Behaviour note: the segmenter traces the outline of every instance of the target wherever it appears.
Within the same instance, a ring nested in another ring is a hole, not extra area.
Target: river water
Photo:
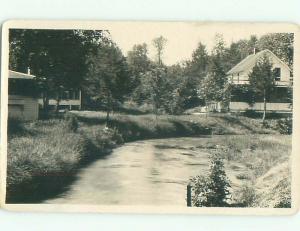
[[[104,158],[97,160],[85,168],[79,171],[77,178],[68,191],[61,195],[57,198],[46,201],[46,203],[81,204],[116,205],[173,205],[186,206],[186,186],[190,178],[198,174],[207,174],[209,166],[208,151],[197,146],[199,143],[199,139],[212,139],[203,137],[201,138],[177,138],[150,140],[128,143],[118,148],[114,149],[112,153]]]

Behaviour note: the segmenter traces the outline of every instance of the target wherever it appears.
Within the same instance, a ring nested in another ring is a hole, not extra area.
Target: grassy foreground
[[[290,158],[292,148],[291,141],[292,143],[291,135],[269,134],[248,134],[250,135],[216,136],[212,139],[199,139],[196,147],[207,152],[212,153],[216,151],[224,157],[225,170],[231,185],[232,194],[231,204],[235,204],[235,206],[248,207],[290,207],[291,203]]]
[[[105,128],[105,114],[100,112],[75,112],[79,122],[79,128],[75,131],[71,129],[68,121],[56,119],[43,121],[38,121],[21,125],[18,129],[12,130],[9,136],[8,147],[7,200],[9,203],[28,202],[34,203],[43,200],[42,194],[46,197],[50,197],[67,189],[68,182],[74,180],[77,170],[83,165],[88,163],[95,158],[100,158],[106,155],[115,147],[125,142],[144,139],[155,138],[160,138],[214,134],[277,134],[274,130],[263,128],[258,120],[244,117],[239,117],[227,115],[210,116],[188,115],[179,116],[161,115],[156,119],[155,115],[124,115],[116,114],[112,115],[110,123],[110,129]],[[237,154],[227,158],[238,158]],[[261,159],[267,163],[269,159]],[[239,157],[244,160],[245,156]]]

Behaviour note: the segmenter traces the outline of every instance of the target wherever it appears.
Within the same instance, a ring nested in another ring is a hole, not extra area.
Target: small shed
[[[28,73],[23,73],[9,70],[8,89],[8,118],[15,118],[27,121],[34,120],[38,119],[39,109],[37,94],[35,80],[34,81],[35,76]]]

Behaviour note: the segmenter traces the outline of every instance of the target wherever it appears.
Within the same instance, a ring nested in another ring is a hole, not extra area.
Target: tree
[[[81,30],[46,30],[24,29],[14,29],[9,32],[10,58],[10,69],[22,72],[27,72],[27,68],[30,67],[31,73],[37,76],[37,81],[39,85],[43,98],[45,112],[47,113],[49,97],[55,95],[57,102],[57,110],[61,95],[63,89],[79,89],[83,81],[89,65],[86,63],[86,59],[89,54],[94,52],[95,48],[106,39],[105,31]]]
[[[157,117],[161,110],[165,110],[168,106],[169,101],[171,94],[168,90],[169,89],[170,89],[167,79],[167,72],[165,68],[157,66],[157,67],[152,68],[152,70],[144,74],[142,86],[143,86],[143,94],[147,96],[145,100],[146,101],[147,101],[153,105],[153,109],[157,119]]]
[[[143,79],[142,79],[145,75],[146,72],[150,71],[151,67],[151,62],[148,56],[148,50],[147,46],[144,42],[143,44],[137,44],[133,46],[132,50],[128,52],[127,59],[126,58],[127,61],[130,73],[132,76],[132,84],[131,88],[133,89],[132,95],[132,99],[139,104],[143,103],[144,99],[146,98],[144,94],[143,93]]]
[[[222,34],[217,33],[215,36],[214,46],[212,52],[213,55],[223,57],[226,51],[226,45]]]
[[[182,79],[181,85],[179,85],[179,95],[181,99],[182,103],[182,107],[185,109],[191,108],[197,106],[198,106],[204,103],[201,95],[199,95],[200,81],[200,79],[196,77],[191,75],[187,75],[186,77],[185,75]]]
[[[90,62],[89,69],[87,79],[85,83],[85,90],[87,95],[92,101],[101,106],[105,107],[106,113],[106,125],[109,126],[109,116],[111,111],[113,111],[118,104],[123,102],[125,98],[130,92],[131,81],[127,63],[125,58],[122,54],[120,49],[113,43],[109,43],[111,44],[106,44],[98,48],[96,54],[90,57],[88,61]]]
[[[193,52],[192,56],[192,60],[188,63],[186,70],[187,68],[187,74],[193,76],[197,77],[199,79],[203,78],[206,74],[208,69],[209,60],[209,56],[206,49],[206,46],[204,45],[200,42],[198,45],[197,49]]]
[[[198,45],[197,49],[193,52],[191,61],[188,61],[186,65],[181,92],[181,95],[184,99],[184,107],[188,108],[190,107],[197,106],[202,103],[203,103],[203,101],[199,95],[199,87],[201,83],[207,74],[209,67],[209,58],[210,58],[206,50],[206,46],[204,45],[200,42]]]
[[[267,56],[263,56],[255,65],[249,75],[249,82],[250,86],[253,90],[256,95],[257,96],[261,96],[263,97],[264,109],[262,120],[264,122],[266,116],[266,112],[267,108],[266,104],[268,100],[270,93],[274,90],[275,86],[275,81],[274,74],[272,70],[272,64],[268,57]],[[255,97],[256,101],[257,97]]]
[[[208,73],[205,77],[201,83],[200,89],[200,93],[201,95],[204,99],[206,104],[211,101],[216,102],[221,102],[225,103],[225,98],[226,100],[225,94],[226,86],[227,82],[226,75],[223,65],[222,58],[222,53],[217,53],[214,55],[212,55],[210,60]]]
[[[192,200],[194,205],[198,207],[224,207],[228,206],[226,200],[229,199],[230,193],[229,188],[231,187],[228,179],[225,172],[223,159],[219,153],[213,153],[210,157],[210,166],[209,173],[207,177],[202,176],[198,176],[194,177],[191,181],[192,185],[193,193],[194,194]]]
[[[141,44],[137,44],[133,46],[132,50],[128,52],[127,59],[128,64],[134,74],[138,75],[140,73],[144,73],[149,70],[150,60],[148,57],[148,51],[147,44],[145,43]]]
[[[199,91],[201,96],[204,100],[206,106],[208,102],[223,102],[225,103],[225,77],[225,73],[211,72],[210,71],[201,83],[200,89]]]
[[[261,50],[265,49],[269,49],[271,51],[283,61],[288,64],[291,69],[293,69],[293,58],[294,50],[293,46],[294,40],[294,34],[292,33],[268,33],[270,34],[263,35],[259,40],[257,43],[257,47]]]
[[[200,94],[204,100],[207,106],[207,102],[220,102],[225,103],[226,99],[227,99],[226,89],[227,80],[226,75],[226,61],[225,63],[227,51],[225,47],[225,43],[222,35],[217,34],[215,40],[215,45],[212,51],[209,61],[208,70],[207,74],[203,80],[201,81],[200,90],[199,89]]]
[[[238,40],[237,42],[232,42],[227,52],[227,58],[228,67],[231,68],[249,55],[253,54],[254,50],[254,49],[258,50],[257,43],[258,40],[256,36],[254,35],[252,35],[249,40],[245,39]]]
[[[152,41],[154,48],[155,46],[156,52],[156,57],[158,65],[162,66],[163,62],[162,64],[162,57],[164,48],[167,42],[167,39],[162,36],[156,38]]]
[[[258,47],[257,42],[258,44],[258,39],[256,35],[251,35],[249,40],[247,42],[247,47],[248,55],[252,53],[253,53],[254,49],[256,49]]]

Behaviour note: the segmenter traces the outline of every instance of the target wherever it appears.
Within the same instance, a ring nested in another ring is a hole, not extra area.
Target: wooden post
[[[190,182],[187,186],[187,207],[192,207],[192,194],[191,196],[192,192],[192,185],[191,187]]]

